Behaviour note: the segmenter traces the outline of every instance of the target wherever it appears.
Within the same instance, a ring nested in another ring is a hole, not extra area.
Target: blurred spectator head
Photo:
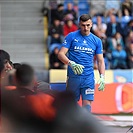
[[[116,48],[119,52],[120,50],[121,52],[122,48],[121,44],[117,44]]]
[[[64,6],[61,2],[60,5],[59,3],[57,7],[58,11],[60,11],[64,10]]]
[[[67,5],[67,9],[70,10],[74,9],[73,8],[73,4],[72,3],[68,3]]]
[[[73,23],[74,25],[73,20],[67,20],[66,23],[69,28],[72,27]]]
[[[60,20],[57,18],[56,18],[52,21],[54,21],[54,25],[57,26],[61,25],[60,24]]]
[[[133,19],[131,19],[128,23],[128,27],[129,25],[132,29],[133,32]]]
[[[30,65],[26,64],[23,64],[17,68],[16,71],[15,75],[16,81],[16,85],[19,86],[28,86],[33,84],[34,82],[34,71],[32,67]]]
[[[110,14],[110,19],[111,23],[116,23],[116,16],[112,14],[111,16]]]
[[[13,63],[14,70],[15,69],[16,69],[21,66],[21,63]]]
[[[102,23],[102,17],[98,15],[97,18],[97,22],[98,24]]]
[[[9,53],[3,50],[0,50],[0,59],[2,64],[3,62],[4,66],[4,71],[8,72],[8,71],[12,69],[12,65],[10,63],[10,57]]]
[[[118,39],[122,37],[122,35],[118,32],[116,32],[114,36],[117,40]]]
[[[7,60],[10,61],[10,57],[9,53],[4,50],[1,49],[0,52],[0,60],[5,61],[3,60]]]
[[[73,20],[74,18],[72,14],[67,14],[66,16],[65,14],[64,21]]]
[[[55,47],[54,49],[54,53],[57,55],[59,51],[59,47]]]

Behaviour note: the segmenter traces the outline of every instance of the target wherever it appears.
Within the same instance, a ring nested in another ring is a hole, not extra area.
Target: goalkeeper
[[[95,85],[94,72],[93,61],[95,54],[97,58],[97,59],[99,75],[100,77],[98,82],[99,84],[98,91],[103,91],[105,86],[104,77],[105,71],[105,67],[103,55],[103,51],[101,39],[96,36],[92,33],[90,31],[92,26],[92,22],[91,18],[88,14],[84,14],[80,16],[79,21],[79,27],[80,29],[76,31],[70,33],[66,36],[61,48],[58,54],[58,57],[63,63],[68,65],[67,74],[68,77],[67,82],[67,90],[73,91],[74,92],[76,101],[80,100],[80,95],[82,98],[82,106],[84,107],[91,112],[91,104],[94,99],[94,91]]]

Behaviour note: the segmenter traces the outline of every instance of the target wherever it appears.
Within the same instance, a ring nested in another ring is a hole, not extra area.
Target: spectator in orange
[[[77,30],[78,28],[79,27],[75,24],[74,24],[73,20],[69,19],[70,20],[66,20],[64,26],[63,25],[64,36],[68,35],[69,33]]]

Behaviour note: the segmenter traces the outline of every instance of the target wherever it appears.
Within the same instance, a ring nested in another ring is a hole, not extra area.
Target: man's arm
[[[105,75],[105,65],[104,61],[103,54],[98,54],[96,55],[97,61],[98,69],[100,76],[101,74]]]
[[[105,65],[104,61],[103,54],[100,54],[96,55],[97,59],[98,69],[100,76],[100,78],[98,82],[99,85],[98,90],[100,91],[104,91],[105,85],[105,78],[104,80],[105,76],[104,77],[105,73]]]
[[[62,47],[59,52],[58,55],[59,61],[60,59],[63,63],[68,65],[69,61],[69,60],[66,55],[67,51],[68,53],[68,48]]]
[[[66,55],[66,54],[68,51],[68,49],[64,47],[62,47],[59,52],[58,55],[59,60],[60,60],[65,64],[69,65],[72,69],[75,75],[79,75],[83,73],[83,69],[85,67],[81,65],[76,63],[75,62],[68,59]]]

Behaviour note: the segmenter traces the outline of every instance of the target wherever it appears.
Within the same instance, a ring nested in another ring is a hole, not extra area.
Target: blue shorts
[[[94,76],[83,77],[81,76],[79,77],[68,77],[66,85],[66,89],[70,91],[73,91],[76,97],[76,101],[78,101],[80,98],[81,95],[82,99],[83,100],[88,100],[93,101],[94,99],[94,93],[95,83]]]

